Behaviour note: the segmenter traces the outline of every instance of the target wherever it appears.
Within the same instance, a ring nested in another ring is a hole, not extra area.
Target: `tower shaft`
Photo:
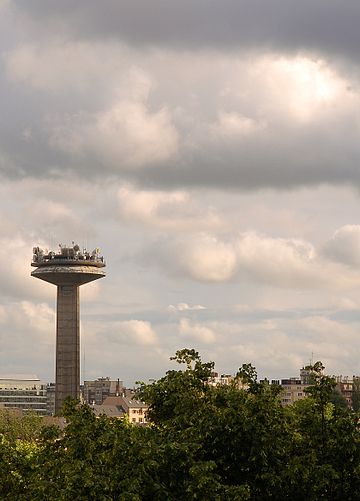
[[[80,395],[80,322],[79,299],[79,286],[71,284],[57,286],[57,307],[56,352],[56,384],[55,407],[55,413],[60,414],[64,400],[69,396],[73,398],[78,399]]]
[[[103,257],[99,255],[99,249],[94,249],[91,254],[84,249],[81,253],[79,245],[68,247],[59,245],[61,250],[56,253],[52,251],[44,251],[38,247],[34,247],[32,266],[37,268],[30,274],[34,277],[57,286],[57,316],[56,339],[56,374],[55,397],[55,414],[61,414],[63,402],[68,397],[79,400],[80,394],[80,322],[79,299],[79,287],[105,276],[103,269],[105,265]]]

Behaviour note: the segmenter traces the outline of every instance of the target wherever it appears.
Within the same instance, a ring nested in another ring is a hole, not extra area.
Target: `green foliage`
[[[4,408],[5,409],[0,409],[0,434],[2,434],[11,440],[18,439],[22,439],[28,441],[34,440],[38,438],[41,432],[43,425],[42,417],[30,411],[22,414],[12,410]]]
[[[231,385],[211,385],[212,362],[203,363],[196,350],[183,349],[177,352],[173,360],[182,366],[179,370],[172,370],[154,384],[140,384],[139,397],[148,402],[151,425],[146,427],[134,425],[123,419],[96,418],[90,407],[71,401],[66,402],[63,413],[68,423],[63,431],[48,426],[34,436],[21,435],[10,426],[3,426],[0,436],[0,499],[19,500],[25,499],[38,500],[174,500],[280,500],[358,500],[360,489],[360,454],[359,415],[334,403],[334,381],[323,374],[320,362],[312,366],[312,382],[307,398],[287,408],[281,407],[279,395],[280,388],[267,382],[258,382],[256,371],[251,364],[243,364]]]
[[[336,384],[333,378],[322,375],[323,366],[318,362],[312,368],[312,385],[308,390],[309,398],[297,402],[288,410],[291,421],[291,425],[293,440],[291,444],[291,460],[288,470],[289,498],[315,500],[321,499],[334,500],[359,500],[358,492],[360,487],[360,451],[359,416],[352,412],[348,408],[334,403],[334,389]],[[302,482],[298,483],[298,475],[302,476]]]
[[[29,412],[22,414],[10,409],[0,409],[0,499],[15,499],[19,500],[29,498],[25,493],[29,490],[29,479],[33,476],[34,460],[38,451],[38,446],[37,441],[40,436],[43,425],[42,418],[35,413]]]
[[[360,412],[360,379],[359,377],[355,377],[353,381],[353,404],[352,406],[354,411],[358,412],[359,410]]]
[[[347,402],[345,398],[340,392],[337,388],[334,388],[330,396],[330,400],[335,406],[344,408],[345,410],[348,406]]]

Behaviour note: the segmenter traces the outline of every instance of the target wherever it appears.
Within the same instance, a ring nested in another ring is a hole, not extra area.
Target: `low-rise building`
[[[216,372],[212,372],[211,374],[211,378],[209,380],[209,384],[213,386],[222,385],[229,385],[234,379],[233,375],[228,374],[224,374],[218,375],[220,374]]]
[[[124,417],[125,413],[124,409],[119,405],[102,405],[92,404],[91,407],[93,411],[97,417],[104,415],[107,417],[112,418],[120,418]]]
[[[108,397],[103,401],[102,407],[109,406],[120,406],[128,417],[128,418],[131,423],[144,425],[148,423],[147,419],[146,414],[148,407],[144,402],[138,400],[133,397],[122,396],[114,397]]]

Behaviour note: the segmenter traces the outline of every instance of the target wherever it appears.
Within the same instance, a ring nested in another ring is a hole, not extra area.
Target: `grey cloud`
[[[73,129],[65,123],[60,129],[65,136],[54,141],[51,126],[47,132],[34,129],[33,137],[27,142],[19,128],[12,137],[9,129],[3,138],[3,154],[0,147],[0,171],[8,177],[41,176],[61,178],[70,174],[95,178],[110,176],[121,177],[146,186],[176,187],[193,186],[204,186],[221,188],[252,189],[269,187],[282,189],[321,184],[360,184],[360,175],[358,161],[360,153],[357,128],[351,125],[351,113],[345,120],[341,119],[331,125],[316,122],[305,127],[291,127],[291,121],[284,125],[274,125],[271,131],[261,131],[244,140],[235,138],[230,141],[215,141],[204,135],[200,137],[195,148],[183,142],[188,134],[197,134],[196,129],[191,128],[180,135],[179,150],[175,156],[175,127],[160,122],[159,129],[163,133],[158,142],[164,152],[156,148],[149,138],[137,140],[140,152],[135,158],[137,162],[143,162],[143,167],[134,170],[130,161],[134,146],[120,137],[117,144],[115,128],[102,137],[92,122],[83,125],[84,129]],[[72,145],[72,137],[75,137],[77,152]],[[155,121],[151,118],[150,126],[154,128]],[[154,155],[155,161],[151,161],[150,155]],[[164,133],[168,139],[164,143]],[[161,158],[160,164],[155,157]],[[46,140],[45,134],[51,135]]]
[[[213,186],[217,188],[254,189],[268,187],[281,189],[322,184],[360,184],[358,161],[360,151],[356,110],[359,105],[359,93],[356,82],[346,79],[323,61],[314,61],[310,58],[282,58],[274,55],[252,59],[232,55],[206,54],[206,62],[197,54],[184,53],[181,61],[175,62],[175,52],[154,55],[149,59],[140,53],[110,43],[103,44],[32,46],[10,52],[5,57],[6,73],[0,83],[5,105],[0,124],[0,170],[5,176],[62,178],[67,174],[95,179],[113,176],[151,187]],[[111,69],[120,59],[119,67],[112,73]]]
[[[345,2],[338,0],[304,0],[296,3],[285,0],[254,0],[250,2],[245,0],[184,0],[180,2],[173,0],[107,0],[100,2],[93,0],[82,1],[70,0],[56,2],[17,0],[15,4],[19,10],[18,16],[23,17],[26,12],[29,21],[37,31],[46,30],[56,36],[72,36],[86,39],[101,38],[117,38],[131,44],[196,48],[212,47],[219,48],[231,48],[260,46],[274,49],[307,50],[318,50],[357,58],[360,39],[358,24],[360,4],[355,0]]]
[[[324,245],[323,250],[324,254],[335,261],[342,263],[351,267],[357,268],[360,264],[360,225],[345,225],[337,230],[329,241]]]
[[[348,136],[345,140],[340,132],[314,130],[314,135],[301,131],[290,136],[288,131],[278,130],[270,140],[260,137],[245,144],[235,144],[223,149],[217,148],[210,144],[204,146],[204,151],[189,152],[187,162],[184,158],[181,165],[174,165],[168,169],[154,168],[139,173],[138,180],[147,185],[154,183],[164,187],[175,186],[179,187],[186,186],[230,188],[243,190],[263,188],[285,189],[322,184],[360,184],[360,173],[358,161],[360,147],[354,140],[352,144]]]

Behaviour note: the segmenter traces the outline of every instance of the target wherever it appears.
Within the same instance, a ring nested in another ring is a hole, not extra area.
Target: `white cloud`
[[[157,344],[157,336],[155,332],[150,323],[146,321],[134,320],[125,321],[117,322],[115,326],[115,330],[111,333],[111,340],[117,343],[134,344],[145,346],[151,346]]]
[[[233,111],[231,112],[220,111],[218,119],[212,126],[211,129],[216,138],[228,138],[234,140],[243,138],[262,130],[266,126],[264,122],[258,122],[251,118],[245,116]]]
[[[201,305],[190,305],[186,303],[179,303],[176,305],[170,305],[168,306],[168,310],[174,312],[193,311],[203,310],[207,308],[206,307]]]
[[[223,83],[222,96],[228,100],[232,96],[238,103],[251,104],[252,116],[263,118],[267,126],[282,118],[287,117],[301,123],[307,123],[324,115],[341,113],[344,108],[349,108],[356,97],[348,88],[349,83],[325,60],[306,55],[287,56],[274,53],[270,53],[235,62],[236,71],[227,73]]]
[[[249,232],[241,235],[237,242],[237,247],[238,265],[243,271],[248,272],[259,280],[265,281],[271,281],[280,285],[286,286],[292,284],[296,286],[310,285],[312,281],[321,281],[325,280],[325,276],[323,277],[321,271],[316,265],[316,256],[315,249],[310,243],[295,239],[273,238],[260,235],[252,232]]]
[[[358,332],[358,328],[351,325],[347,325],[320,315],[306,317],[300,320],[300,325],[304,327],[309,331],[314,334],[321,337],[321,341],[325,341],[334,338],[342,339],[343,343],[345,343],[345,340],[349,340],[354,339]]]
[[[64,123],[54,124],[51,140],[52,146],[80,158],[94,155],[102,166],[111,166],[119,170],[144,168],[154,164],[163,164],[177,153],[178,145],[178,134],[171,121],[170,113],[165,106],[152,113],[144,103],[133,101],[121,101],[115,103],[109,108],[94,114],[85,114],[78,116],[71,116]]]
[[[180,320],[179,329],[179,333],[181,337],[185,338],[194,342],[198,342],[206,344],[210,344],[215,343],[216,339],[216,334],[213,330],[206,326],[202,325],[198,323],[193,323],[184,318]]]
[[[149,224],[157,224],[161,216],[160,212],[166,212],[166,210],[172,210],[179,207],[183,208],[184,204],[189,200],[188,194],[180,191],[172,192],[166,192],[146,190],[136,190],[132,185],[125,185],[120,188],[118,192],[119,208],[121,216],[126,220],[132,221],[145,222]]]
[[[45,303],[36,303],[26,300],[5,303],[2,307],[0,313],[0,322],[2,327],[0,333],[0,341],[1,345],[0,356],[0,365],[3,372],[24,373],[36,373],[43,379],[45,372],[49,374],[48,366],[52,367],[55,341],[55,311]]]
[[[178,133],[173,123],[169,107],[164,104],[157,105],[157,109],[149,106],[149,98],[152,88],[157,86],[154,78],[140,66],[132,63],[132,57],[129,50],[118,44],[96,44],[70,42],[51,45],[47,47],[32,45],[23,45],[5,55],[5,62],[9,79],[28,84],[39,90],[63,94],[65,87],[76,102],[83,102],[87,95],[92,96],[92,102],[90,106],[66,113],[56,112],[47,114],[45,127],[49,134],[52,147],[66,153],[81,162],[84,158],[95,157],[97,162],[118,169],[135,169],[154,164],[161,164],[175,156],[178,149]]]
[[[131,223],[139,223],[158,228],[161,230],[172,231],[190,231],[209,228],[221,227],[223,222],[215,209],[210,206],[201,206],[188,192],[182,191],[171,191],[145,190],[137,189],[131,185],[127,184],[120,187],[118,193],[119,213],[122,220]]]
[[[339,105],[338,100],[341,95],[342,99],[347,95],[351,98],[347,92],[347,82],[337,75],[324,60],[316,60],[303,56],[292,58],[281,57],[275,58],[271,57],[260,62],[258,70],[264,78],[266,87],[277,102],[283,101],[285,110],[290,111],[297,120],[304,122],[311,120],[321,113],[335,110]]]
[[[230,243],[223,242],[213,236],[205,235],[200,235],[184,245],[178,251],[177,257],[180,268],[192,278],[196,280],[212,282],[221,282],[230,280],[235,275],[237,261],[234,246]]]
[[[226,239],[205,233],[190,235],[185,238],[169,238],[165,241],[154,245],[150,256],[150,260],[178,275],[185,276],[199,282],[218,283],[224,283],[232,281],[256,282],[273,287],[299,289],[351,289],[360,285],[360,273],[354,273],[342,265],[329,260],[320,253],[311,243],[301,239],[272,237],[267,236],[251,231],[241,233],[235,237]]]
[[[29,301],[22,301],[20,304],[21,310],[26,319],[25,324],[34,330],[40,331],[47,336],[51,336],[55,334],[55,313],[54,309],[50,308],[48,304],[42,303],[35,304]]]

